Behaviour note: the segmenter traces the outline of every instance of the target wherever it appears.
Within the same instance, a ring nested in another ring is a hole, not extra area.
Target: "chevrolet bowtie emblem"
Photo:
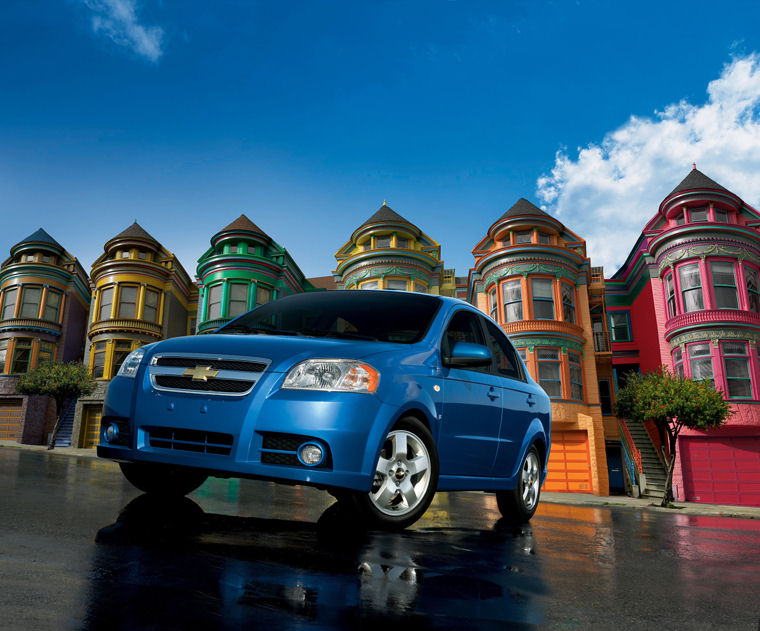
[[[182,374],[182,376],[187,376],[191,377],[193,381],[206,381],[210,378],[214,378],[219,374],[219,370],[214,370],[209,366],[195,366],[195,368],[187,368]]]

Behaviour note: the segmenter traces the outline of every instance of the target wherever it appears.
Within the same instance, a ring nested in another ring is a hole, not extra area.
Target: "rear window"
[[[221,334],[286,334],[363,339],[402,343],[414,343],[423,338],[442,302],[439,298],[407,292],[350,291],[327,291],[292,295],[266,304],[247,313],[217,330]]]

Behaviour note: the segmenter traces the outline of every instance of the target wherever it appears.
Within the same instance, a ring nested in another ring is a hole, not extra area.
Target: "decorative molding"
[[[377,266],[365,269],[353,270],[343,276],[343,285],[348,286],[368,279],[381,278],[388,276],[403,276],[415,280],[419,280],[428,285],[433,285],[433,274],[425,274],[411,266],[395,265],[389,265],[387,266]]]
[[[714,346],[718,345],[720,341],[727,340],[748,340],[751,344],[760,342],[760,331],[752,331],[744,329],[712,329],[701,331],[693,331],[675,336],[669,341],[671,348],[681,347],[682,351],[685,350],[685,345],[689,343],[703,341],[710,341]]]
[[[583,352],[581,343],[561,338],[545,337],[517,337],[513,335],[511,338],[516,348],[522,348],[527,347],[530,352],[534,352],[535,347],[561,347],[563,354],[567,354],[568,349],[578,352],[582,355]]]
[[[706,256],[725,256],[734,257],[742,261],[746,259],[760,266],[760,256],[754,252],[749,247],[733,246],[713,243],[711,244],[699,244],[677,247],[670,251],[658,261],[658,270],[661,276],[666,267],[672,266],[681,260],[698,257],[704,260]]]
[[[483,280],[483,286],[486,287],[504,277],[520,274],[525,277],[529,274],[545,274],[554,275],[558,281],[561,278],[567,278],[577,284],[578,275],[573,273],[566,268],[559,265],[552,265],[544,263],[516,263],[506,265],[486,275]]]

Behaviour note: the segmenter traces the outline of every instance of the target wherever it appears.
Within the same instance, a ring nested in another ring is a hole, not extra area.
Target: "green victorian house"
[[[416,226],[394,211],[384,202],[379,209],[353,232],[350,239],[335,255],[337,267],[333,274],[338,289],[383,289],[400,290],[451,296],[455,295],[456,281],[453,270],[444,270],[440,245]]]
[[[211,246],[199,259],[197,269],[197,278],[201,286],[200,291],[197,333],[208,333],[234,318],[257,306],[286,295],[314,290],[314,286],[309,282],[286,250],[278,244],[243,214],[212,237]]]

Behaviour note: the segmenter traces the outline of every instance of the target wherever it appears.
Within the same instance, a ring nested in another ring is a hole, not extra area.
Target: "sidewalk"
[[[604,508],[621,507],[678,514],[741,518],[748,519],[760,519],[760,507],[754,507],[678,502],[674,503],[676,508],[663,508],[659,506],[659,501],[651,498],[634,498],[620,495],[610,496],[597,496],[592,494],[572,493],[541,492],[541,501],[546,503]],[[65,447],[59,447],[52,450],[47,450],[46,446],[21,444],[14,441],[0,440],[0,449],[17,449],[42,453],[57,457],[77,457],[93,459],[97,458],[96,449],[89,449]]]

